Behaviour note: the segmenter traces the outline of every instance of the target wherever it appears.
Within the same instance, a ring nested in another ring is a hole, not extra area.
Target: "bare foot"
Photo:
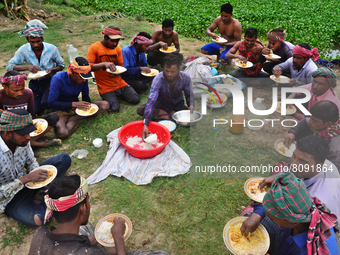
[[[39,217],[37,216],[39,215],[34,215],[34,221],[37,226],[41,226],[42,224],[42,223]]]

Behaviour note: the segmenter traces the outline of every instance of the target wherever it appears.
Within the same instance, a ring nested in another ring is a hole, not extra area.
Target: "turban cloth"
[[[86,180],[82,177],[80,177],[81,181],[79,188],[76,190],[74,194],[67,196],[61,197],[57,199],[53,199],[51,198],[47,195],[44,196],[44,200],[47,207],[45,215],[44,225],[46,222],[52,215],[52,211],[56,211],[61,212],[65,211],[70,208],[78,204],[83,201],[86,197],[88,193],[88,185]]]
[[[151,45],[153,43],[152,39],[149,39],[143,36],[140,36],[134,35],[131,41],[130,42],[129,46],[131,47],[136,41],[137,43],[138,44]]]
[[[308,255],[325,255],[330,253],[327,247],[326,240],[332,235],[331,228],[334,227],[336,232],[338,225],[337,218],[318,198],[310,196],[302,180],[296,178],[294,174],[290,173],[279,173],[276,177],[270,189],[266,194],[263,200],[263,206],[267,213],[277,218],[283,219],[290,222],[299,223],[310,223],[307,238],[307,247]]]
[[[117,30],[108,28],[105,28],[101,33],[105,35],[120,35],[120,36],[122,35],[122,31]]]
[[[285,37],[286,32],[285,30],[282,32],[275,32],[269,31],[267,35],[267,38],[272,41],[278,41],[283,42]]]
[[[330,69],[326,67],[322,67],[316,70],[311,74],[313,78],[320,76],[324,76],[331,85],[333,89],[334,87],[335,89],[337,80],[336,82],[337,77],[333,70]]]
[[[37,37],[43,37],[44,33],[43,28],[41,26],[37,25],[30,25],[32,26],[26,25],[24,29],[18,33],[21,37],[25,37],[27,38],[28,36]]]
[[[294,48],[293,53],[294,54],[300,55],[304,57],[313,58],[314,61],[316,61],[319,57],[320,56],[317,48],[313,48],[312,50],[309,50],[305,48],[298,45],[297,44]]]
[[[72,72],[72,70],[77,73],[84,73],[86,74],[90,72],[91,71],[91,67],[90,65],[86,66],[79,66],[75,59],[74,59],[72,63],[70,63],[67,69],[67,73],[70,75]]]
[[[7,111],[2,111],[1,109],[0,114],[1,114],[0,119],[0,131],[5,131],[9,132],[23,129],[27,126],[33,123],[31,114],[23,115],[18,115],[14,113]]]
[[[25,84],[25,80],[27,80],[27,74],[25,73],[21,73],[21,74],[13,76],[9,76],[5,77],[6,76],[1,76],[0,79],[1,84],[12,84],[18,86],[16,85],[21,85]]]

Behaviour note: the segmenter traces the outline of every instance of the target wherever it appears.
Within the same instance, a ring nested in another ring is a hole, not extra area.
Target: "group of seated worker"
[[[41,226],[36,231],[31,242],[29,255],[37,255],[44,254],[57,255],[62,254],[87,255],[105,255],[109,254],[122,255],[168,255],[167,251],[161,250],[133,251],[126,251],[124,240],[125,227],[126,228],[124,219],[119,217],[114,219],[111,231],[115,244],[115,248],[104,248],[98,245],[93,233],[94,231],[93,226],[89,222],[90,211],[89,190],[86,179],[77,175],[65,176],[55,179],[49,186],[47,193],[44,197],[44,201],[47,207],[44,217],[46,222],[50,220],[53,216],[57,223],[56,227]]]
[[[335,165],[327,159],[329,152],[329,148],[325,139],[317,136],[308,136],[297,141],[296,148],[291,159],[291,163],[289,167],[285,162],[280,162],[276,165],[280,172],[275,172],[269,177],[264,178],[260,183],[259,189],[271,187],[265,196],[262,203],[253,203],[253,212],[248,219],[244,221],[241,228],[241,232],[246,235],[256,230],[260,223],[266,228],[270,236],[270,245],[269,254],[290,254],[295,255],[304,254],[340,254],[334,233],[337,229],[336,220],[340,215],[340,204],[336,202],[340,200],[340,175],[339,171]]]

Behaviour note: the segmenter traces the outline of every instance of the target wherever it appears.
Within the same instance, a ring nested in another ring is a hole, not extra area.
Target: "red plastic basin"
[[[120,142],[125,148],[128,153],[135,157],[140,158],[150,158],[155,156],[161,152],[170,141],[171,137],[169,130],[163,125],[156,122],[150,121],[149,126],[149,131],[152,133],[157,134],[158,140],[164,144],[159,147],[150,150],[136,149],[131,147],[126,144],[128,137],[133,137],[137,135],[138,137],[142,137],[143,121],[136,121],[125,125],[119,130],[118,137]]]

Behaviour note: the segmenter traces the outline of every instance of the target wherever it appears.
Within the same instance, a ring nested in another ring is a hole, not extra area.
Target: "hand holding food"
[[[245,236],[246,236],[250,235],[248,234],[254,232],[258,227],[262,219],[262,218],[259,214],[255,213],[252,213],[250,217],[243,222],[241,227],[240,229],[241,233]]]
[[[270,48],[265,48],[262,50],[262,54],[265,55],[267,55],[271,53],[272,52]]]
[[[164,42],[160,42],[161,47],[163,50],[167,50],[168,48],[168,44]]]
[[[27,68],[29,72],[33,73],[37,73],[39,71],[40,67],[41,66],[28,65]]]
[[[103,62],[104,68],[104,70],[108,69],[113,72],[117,71],[116,70],[116,67],[114,63],[110,62]]]
[[[294,142],[295,138],[295,135],[291,133],[288,133],[284,138],[284,145],[285,147],[290,148],[290,145]]]
[[[148,135],[149,133],[149,130],[147,125],[143,125],[142,137],[143,141]]]
[[[144,73],[150,73],[151,71],[152,70],[148,67],[145,66],[141,67],[141,71]]]
[[[79,101],[81,102],[72,102],[72,107],[75,107],[85,111],[89,109],[91,105],[89,102],[83,101]]]
[[[278,78],[282,73],[282,68],[280,67],[276,67],[273,73],[276,78]]]
[[[259,184],[259,188],[262,189],[264,189],[268,187],[272,187],[271,186],[275,178],[275,175],[273,175],[268,177],[267,177],[263,179],[262,180]]]
[[[47,170],[43,169],[39,169],[39,170],[34,171],[22,177],[26,177],[26,181],[25,179],[23,183],[24,184],[28,182],[41,182],[47,179],[49,175],[49,172]]]
[[[116,217],[118,218],[114,218],[113,223],[114,224],[112,228],[111,229],[112,237],[113,235],[114,239],[121,237],[124,237],[124,234],[126,230],[126,227],[124,219],[120,217]]]

